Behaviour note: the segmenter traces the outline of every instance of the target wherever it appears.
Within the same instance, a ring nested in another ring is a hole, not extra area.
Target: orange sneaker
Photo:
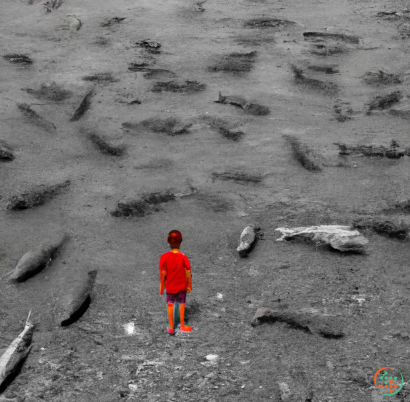
[[[190,332],[192,331],[192,327],[188,326],[180,326],[180,331],[183,332]]]
[[[173,328],[167,328],[167,332],[171,335],[175,335],[175,332]]]

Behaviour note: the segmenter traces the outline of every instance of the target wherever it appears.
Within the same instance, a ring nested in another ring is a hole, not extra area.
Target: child
[[[180,332],[191,332],[193,327],[185,326],[184,321],[186,294],[191,292],[192,288],[190,263],[188,258],[178,250],[182,241],[182,234],[177,230],[172,230],[168,236],[168,242],[172,250],[161,255],[159,266],[160,270],[160,295],[166,288],[167,307],[169,326],[166,331],[173,336],[174,332],[174,306],[175,302],[179,302],[180,323]]]

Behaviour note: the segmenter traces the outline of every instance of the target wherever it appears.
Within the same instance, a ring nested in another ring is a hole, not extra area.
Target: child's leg
[[[186,292],[181,292],[180,297],[179,314],[180,312],[180,323],[181,321],[180,328],[181,332],[190,332],[192,331],[192,327],[188,326],[185,326],[185,322],[184,319],[186,296]]]
[[[174,308],[175,298],[175,294],[167,294],[166,299],[167,297],[167,311],[168,325],[167,332],[171,334],[174,334]]]

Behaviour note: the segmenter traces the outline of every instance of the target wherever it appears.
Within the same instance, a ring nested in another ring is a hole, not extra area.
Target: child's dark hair
[[[171,230],[173,231],[169,232],[168,238],[168,242],[173,241],[180,244],[182,241],[182,235],[180,231],[176,230]]]

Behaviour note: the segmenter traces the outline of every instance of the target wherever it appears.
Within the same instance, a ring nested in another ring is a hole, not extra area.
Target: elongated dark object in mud
[[[9,282],[23,282],[38,273],[51,263],[56,254],[67,238],[66,234],[58,236],[56,240],[51,240],[42,244],[36,248],[29,251],[22,256],[9,278]]]
[[[31,309],[30,311],[23,332],[13,341],[0,358],[0,393],[4,387],[9,379],[16,371],[19,367],[22,362],[27,356],[31,349],[31,342],[34,329],[34,325],[30,321]]]
[[[94,90],[90,90],[85,96],[79,106],[74,113],[71,119],[70,120],[71,122],[76,121],[78,121],[87,111],[90,107],[91,105],[91,99],[94,94]]]
[[[56,126],[51,122],[47,120],[41,116],[31,108],[28,104],[23,103],[17,105],[20,111],[35,124],[47,130],[48,131],[52,131],[56,130]]]
[[[97,274],[97,270],[93,270],[88,272],[88,276],[87,280],[74,289],[70,297],[61,321],[61,326],[69,326],[80,318],[85,312],[90,304],[91,300],[91,293],[93,289],[95,282]]]
[[[251,251],[255,244],[256,239],[257,239],[256,235],[256,231],[260,229],[258,228],[257,228],[253,225],[248,225],[243,231],[241,234],[240,239],[240,243],[238,247],[237,246],[237,250],[240,256],[245,256]]]
[[[71,180],[66,180],[66,181],[52,185],[41,185],[37,186],[30,190],[13,196],[8,200],[7,205],[7,209],[11,211],[16,211],[25,209],[29,209],[34,207],[42,205],[55,196],[61,192],[71,184]]]

